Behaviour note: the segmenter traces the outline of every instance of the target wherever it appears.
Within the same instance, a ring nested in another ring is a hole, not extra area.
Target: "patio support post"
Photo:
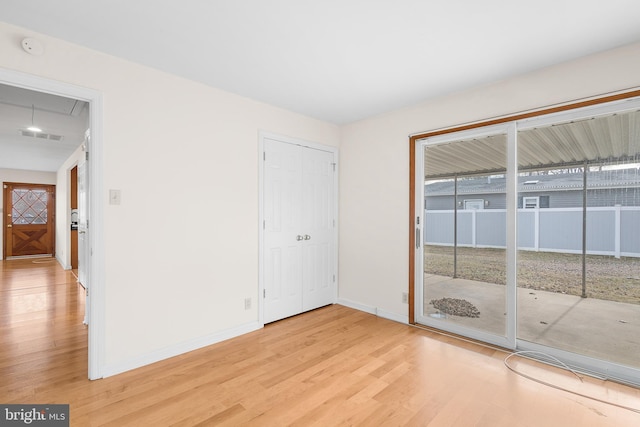
[[[457,173],[454,177],[454,234],[453,238],[454,240],[453,245],[454,251],[453,255],[454,257],[453,264],[454,270],[453,274],[453,278],[457,278],[457,233],[458,229],[457,224],[457,214],[458,202],[457,198],[458,182],[458,178]]]
[[[587,176],[588,162],[585,160],[583,168],[583,207],[582,230],[582,293],[581,298],[587,298],[586,289],[586,259],[587,225]]]

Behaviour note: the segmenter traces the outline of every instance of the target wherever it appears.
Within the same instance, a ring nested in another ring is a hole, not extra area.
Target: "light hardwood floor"
[[[0,403],[70,403],[71,426],[191,426],[195,425],[306,426],[509,426],[640,426],[640,414],[541,385],[512,373],[503,365],[503,351],[386,320],[338,304],[268,325],[262,330],[123,374],[96,381],[87,380],[87,335],[82,323],[84,308],[81,290],[71,272],[63,271],[54,260],[16,260],[0,262]],[[640,407],[640,390],[587,378],[583,384],[566,372],[517,358],[512,364],[527,374],[622,405]]]

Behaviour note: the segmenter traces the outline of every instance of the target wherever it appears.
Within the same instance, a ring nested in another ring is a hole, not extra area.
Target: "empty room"
[[[0,278],[0,425],[140,426],[250,425],[257,426],[409,425],[422,426],[637,426],[640,420],[640,5],[633,0],[588,1],[363,1],[230,0],[58,2],[3,0],[0,12],[0,178],[3,185]]]

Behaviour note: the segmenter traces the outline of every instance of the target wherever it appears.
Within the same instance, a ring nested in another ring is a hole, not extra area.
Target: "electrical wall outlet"
[[[408,304],[408,293],[404,292],[402,294],[402,303]]]
[[[244,303],[245,310],[247,310],[251,309],[252,301],[253,300],[249,297],[250,298],[245,298]]]

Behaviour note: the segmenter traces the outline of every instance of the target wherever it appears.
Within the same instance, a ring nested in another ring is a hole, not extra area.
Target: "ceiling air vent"
[[[54,141],[61,141],[63,138],[63,136],[59,135],[43,133],[44,132],[34,132],[27,130],[19,130],[21,136],[35,138]]]

